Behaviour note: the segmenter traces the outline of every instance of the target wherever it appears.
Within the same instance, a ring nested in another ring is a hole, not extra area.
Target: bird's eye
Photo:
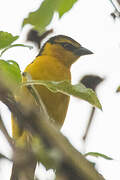
[[[66,43],[62,43],[62,45],[66,50],[73,51],[75,48],[72,44]]]
[[[65,48],[69,48],[70,46],[70,44],[66,43],[65,43],[61,45]]]

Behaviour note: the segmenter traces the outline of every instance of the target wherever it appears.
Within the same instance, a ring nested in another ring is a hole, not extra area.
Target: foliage
[[[11,34],[7,32],[0,31],[0,49],[2,49],[8,46],[13,43],[13,42],[19,38],[19,36],[14,36]]]
[[[17,85],[18,84],[21,82],[21,74],[19,66],[15,61],[11,60],[6,61],[4,60],[0,60],[0,80],[4,81],[4,84],[8,87],[10,88],[8,89],[14,90],[14,89]]]
[[[0,50],[3,49],[0,55],[0,58],[2,56],[4,52],[5,52],[9,49],[13,47],[18,47],[19,46],[23,47],[27,47],[31,49],[33,47],[31,46],[30,46],[22,44],[11,44],[19,38],[19,36],[14,36],[10,33],[2,31],[0,31]]]
[[[114,160],[112,158],[100,153],[96,152],[89,152],[84,155],[87,156],[99,157],[109,160]]]
[[[58,147],[57,151],[62,157],[62,161],[60,158],[60,163],[66,167],[73,170],[73,163],[74,165],[74,173],[81,171],[84,176],[92,175],[89,170],[89,166],[91,170],[91,167],[84,157],[89,155],[91,156],[104,158],[108,160],[112,160],[113,159],[101,153],[95,152],[91,152],[87,153],[83,156],[72,147],[69,143],[67,139],[66,139],[50,125],[49,125],[48,121],[42,122],[38,127],[30,126],[32,127],[26,125],[30,124],[27,121],[31,122],[37,118],[38,113],[34,114],[35,113],[31,112],[26,115],[23,108],[21,112],[18,104],[12,99],[8,98],[6,92],[10,91],[14,94],[15,87],[21,84],[21,79],[21,72],[18,64],[13,60],[6,60],[0,59],[0,82],[5,85],[5,93],[1,93],[0,94],[1,101],[2,99],[4,104],[5,103],[13,114],[15,109],[16,117],[20,118],[25,123],[25,127],[28,131],[32,129],[36,134],[36,130],[38,130],[37,134],[37,138],[42,138],[43,144],[45,145],[45,149],[48,145],[52,150],[56,150],[55,144]],[[36,29],[40,32],[44,32],[46,28],[50,23],[56,11],[59,15],[60,19],[64,14],[70,10],[77,1],[78,0],[67,0],[69,1],[61,0],[44,0],[41,4],[39,8],[34,12],[29,13],[28,17],[24,19],[22,26],[27,25],[25,24],[30,24]],[[102,110],[102,107],[94,91],[86,87],[81,83],[74,85],[67,81],[53,82],[55,81],[39,81],[30,80],[25,83],[22,83],[22,85],[26,86],[31,85],[43,85],[47,88],[54,93],[60,92],[67,95],[71,95],[84,100],[97,107]],[[10,48],[19,46],[23,47],[27,47],[31,48],[31,46],[27,46],[23,44],[13,44],[20,36],[14,36],[7,32],[0,31],[0,45],[1,55],[6,52]],[[43,149],[42,154],[46,153],[46,159],[50,160],[51,164],[51,157],[48,152],[44,152],[47,151]],[[92,170],[94,174],[95,172],[96,177],[100,177],[93,168]],[[6,129],[0,127],[4,135],[7,134],[3,129]],[[0,154],[0,158],[6,158],[4,155]],[[2,88],[0,88],[0,91],[3,92]],[[71,164],[70,165],[69,160],[71,160]],[[89,171],[86,173],[82,171]],[[51,127],[52,131],[49,131]],[[13,146],[12,142],[11,144],[12,148]],[[46,124],[46,128],[45,126],[44,122]],[[8,138],[8,142],[9,140],[11,138]],[[5,95],[5,97],[1,97]],[[32,114],[32,116],[28,116]],[[42,147],[38,147],[38,149]],[[79,162],[79,164],[76,163]],[[7,86],[7,91],[6,89]],[[14,152],[14,147],[13,150]],[[54,159],[55,161],[55,156]],[[43,160],[44,162],[44,157]],[[56,161],[55,164],[56,166]]]
[[[77,0],[66,0],[68,1],[60,0],[44,0],[38,9],[34,12],[29,13],[28,17],[24,19],[23,24],[23,26],[27,24],[29,24],[33,25],[33,27],[37,30],[41,32],[45,31],[46,26],[49,25],[52,19],[55,12],[58,12],[59,16],[60,19],[63,15],[64,14],[69,11]]]
[[[95,93],[92,89],[87,88],[81,83],[74,85],[73,86],[70,82],[66,81],[61,81],[57,82],[51,81],[33,80],[31,81],[26,82],[28,83],[23,83],[23,85],[35,85],[35,84],[39,85],[43,85],[47,87],[48,89],[54,93],[60,92],[67,95],[72,95],[78,98],[85,100],[94,106],[99,107],[97,108],[102,109],[101,105]]]

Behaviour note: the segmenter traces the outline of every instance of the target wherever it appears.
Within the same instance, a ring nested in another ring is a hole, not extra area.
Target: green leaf
[[[84,155],[87,156],[99,157],[109,160],[114,160],[112,158],[100,153],[96,152],[89,152]]]
[[[34,26],[34,28],[38,30],[39,31],[43,31],[47,25],[51,22],[54,12],[56,8],[57,2],[56,0],[44,0],[43,2],[38,9],[39,10],[34,11],[36,12],[31,12],[28,17],[24,19],[23,23],[23,27],[26,24],[30,24]]]
[[[14,90],[15,86],[17,86],[21,81],[21,74],[20,69],[18,65],[15,61],[11,60],[6,61],[2,60],[0,60],[0,80],[3,81],[6,86],[11,89]]]
[[[20,44],[15,44],[7,46],[7,47],[1,52],[0,57],[9,49],[15,47],[19,47],[17,46],[22,47],[26,47],[30,49],[34,48],[33,47],[28,45]]]
[[[65,13],[71,9],[73,5],[77,0],[65,0],[67,1],[63,0],[44,0],[41,4],[39,8],[34,12],[29,13],[28,17],[24,19],[22,27],[23,26],[27,24],[30,24],[34,26],[35,29],[41,32],[45,31],[46,26],[49,25],[52,19],[55,12],[57,11],[59,13],[59,17],[60,17]]]
[[[48,89],[54,93],[60,92],[67,95],[72,95],[81,99],[85,100],[94,106],[99,107],[97,108],[102,109],[101,105],[95,93],[92,89],[87,88],[82,84],[80,83],[76,85],[69,84],[71,83],[67,81],[58,81],[60,82],[50,81],[35,80],[31,80],[31,81],[26,82],[21,85],[43,85],[47,87]]]
[[[19,36],[14,36],[11,34],[7,32],[0,31],[0,49],[2,49],[8,46],[13,43],[13,42],[19,38]]]
[[[60,19],[62,17],[64,13],[68,12],[73,6],[76,1],[77,3],[77,0],[65,0],[67,1],[63,0],[58,0],[58,6],[56,10],[58,11]]]

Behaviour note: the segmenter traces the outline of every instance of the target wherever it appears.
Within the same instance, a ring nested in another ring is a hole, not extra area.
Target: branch
[[[49,119],[44,119],[45,115],[39,113],[39,108],[37,107],[29,106],[29,109],[21,104],[15,101],[14,98],[8,98],[8,94],[10,94],[9,90],[1,83],[0,90],[0,98],[2,102],[6,104],[12,113],[17,117],[16,120],[20,127],[23,127],[33,135],[41,139],[47,149],[54,150],[52,149],[57,149],[60,155],[59,162],[58,160],[57,174],[63,174],[66,179],[67,180],[74,180],[72,179],[79,180],[94,180],[92,179],[98,180],[102,180],[104,179],[94,168],[91,163],[87,161],[83,155],[75,149],[63,135],[59,132],[57,128],[54,127],[49,121]],[[33,156],[37,153],[33,152]]]

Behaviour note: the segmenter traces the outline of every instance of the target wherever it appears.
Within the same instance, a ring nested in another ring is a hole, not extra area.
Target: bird
[[[63,35],[56,35],[47,40],[44,44],[40,50],[39,54],[36,57],[33,62],[30,63],[25,69],[24,73],[29,73],[32,78],[32,80],[42,80],[57,81],[61,81],[66,80],[70,82],[71,82],[71,74],[70,69],[72,64],[80,57],[86,55],[93,54],[93,52],[84,47],[76,41],[70,37]],[[54,122],[50,122],[60,129],[63,125],[66,115],[69,103],[70,97],[64,94],[60,93],[54,93],[49,90],[45,87],[39,85],[35,85],[35,87],[43,102],[50,117],[54,119]],[[15,119],[14,115],[12,115],[12,136],[16,143],[21,139],[26,143],[27,139],[28,139],[24,129],[20,129],[20,128]],[[25,91],[26,96],[25,96],[27,103],[31,97],[31,93],[26,86],[25,88],[24,86],[23,91]],[[13,171],[11,176],[11,180],[19,180],[12,177],[16,176],[15,175],[15,168],[13,163]],[[21,97],[19,97],[18,100],[20,102]],[[23,78],[23,81],[25,81],[25,78]]]

